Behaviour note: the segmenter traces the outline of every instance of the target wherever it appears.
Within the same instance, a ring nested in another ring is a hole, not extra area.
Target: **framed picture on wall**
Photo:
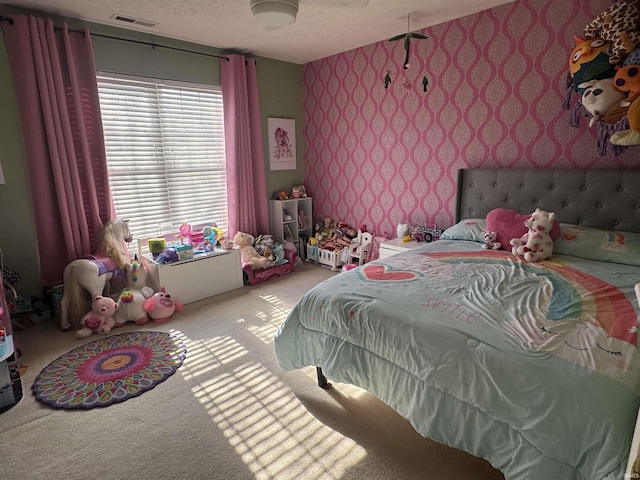
[[[295,121],[294,119],[274,118],[268,118],[269,152],[270,170],[289,170],[296,169]]]

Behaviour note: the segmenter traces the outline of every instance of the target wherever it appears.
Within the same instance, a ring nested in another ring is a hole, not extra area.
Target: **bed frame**
[[[456,222],[468,218],[485,218],[488,212],[496,208],[515,210],[524,214],[533,212],[537,208],[555,212],[558,222],[616,231],[640,232],[640,169],[553,169],[517,168],[473,168],[459,170],[456,203]],[[321,368],[317,367],[318,386],[326,389],[331,387]]]
[[[495,208],[504,208],[517,211],[524,214],[533,212],[537,208],[555,212],[558,222],[610,230],[640,233],[640,169],[545,169],[523,168],[507,169],[495,168],[459,169],[456,210],[456,221],[467,218],[484,218],[488,212]]]

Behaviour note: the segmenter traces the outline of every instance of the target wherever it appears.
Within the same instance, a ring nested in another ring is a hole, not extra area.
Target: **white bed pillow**
[[[554,242],[553,253],[558,254],[569,255],[592,260],[640,266],[640,234],[628,232],[618,232],[563,223],[560,225],[561,233]]]
[[[471,218],[462,220],[456,224],[448,228],[441,234],[440,239],[449,240],[464,240],[482,243],[485,241],[482,233],[486,228],[486,223],[484,218]]]

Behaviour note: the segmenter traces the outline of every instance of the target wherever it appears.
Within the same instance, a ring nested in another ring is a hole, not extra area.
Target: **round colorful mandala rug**
[[[75,408],[86,409],[97,407],[104,407],[142,394],[168,378],[180,367],[186,355],[186,348],[181,340],[167,333],[150,331],[136,331],[97,339],[74,349],[53,361],[39,373],[31,387],[37,399],[54,407],[71,409]]]

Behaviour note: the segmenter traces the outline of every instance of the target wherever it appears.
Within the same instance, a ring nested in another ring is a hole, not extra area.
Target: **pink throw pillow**
[[[512,210],[498,208],[489,212],[486,217],[486,227],[487,231],[494,231],[497,235],[496,241],[501,243],[501,250],[512,251],[509,242],[512,238],[521,238],[528,230],[524,223],[532,214],[521,214]],[[555,221],[550,233],[551,238],[554,240],[560,235],[560,227],[559,222]]]

